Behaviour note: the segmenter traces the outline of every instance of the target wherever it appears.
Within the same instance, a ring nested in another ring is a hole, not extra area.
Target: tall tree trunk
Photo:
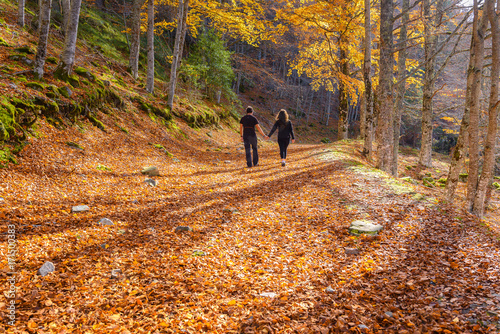
[[[173,105],[174,99],[177,80],[177,75],[178,69],[182,55],[183,46],[187,29],[187,16],[189,8],[189,0],[179,0],[177,18],[177,24],[176,35],[173,54],[170,77],[168,99],[167,104],[170,109],[173,109]],[[239,81],[237,85],[239,87]]]
[[[393,0],[381,0],[380,33],[380,37],[379,83],[377,96],[378,112],[378,127],[379,135],[377,139],[377,156],[376,167],[386,172],[392,173],[392,164],[393,128],[393,89],[392,85],[393,77]]]
[[[469,65],[467,72],[467,83],[464,113],[462,119],[460,129],[459,136],[451,157],[450,166],[447,179],[446,194],[446,200],[451,203],[454,201],[454,197],[459,178],[461,164],[464,159],[465,153],[467,147],[468,135],[470,128],[471,116],[471,110],[474,104],[473,99],[479,98],[480,86],[484,56],[484,40],[485,20],[479,17],[479,12],[477,6],[477,0],[474,0],[473,32],[471,41]]]
[[[148,0],[148,17],[147,40],[147,74],[146,91],[152,94],[154,91],[154,58],[155,54],[154,45],[154,13],[155,5],[154,0]]]
[[[35,78],[40,79],[43,77],[44,71],[44,67],[47,51],[47,46],[50,24],[51,8],[52,4],[52,0],[42,0],[40,10],[40,17],[39,40],[35,59],[34,70]]]
[[[362,138],[364,142],[363,151],[363,155],[369,157],[367,158],[372,159],[373,151],[372,138],[373,140],[373,100],[371,74],[371,5],[370,0],[365,0],[365,20],[364,51],[363,74],[363,79],[365,88],[362,105],[363,109],[362,126],[363,126],[362,133]]]
[[[143,0],[133,0],[132,14],[131,33],[131,43],[129,61],[129,66],[132,77],[136,80],[138,79],[138,70],[140,47],[140,33],[141,17],[140,13],[143,2]]]
[[[25,0],[18,0],[18,24],[20,27],[24,27],[25,23]]]
[[[485,143],[483,167],[473,204],[472,213],[479,217],[484,214],[485,200],[488,187],[490,185],[495,164],[495,150],[498,125],[498,110],[499,98],[498,88],[500,72],[500,36],[499,15],[495,8],[495,3],[491,0],[485,1],[485,9],[491,26],[492,46],[492,55],[491,80],[490,85],[488,130]]]
[[[437,8],[433,21],[432,18],[431,4],[430,0],[423,0],[424,22],[424,42],[425,64],[425,71],[423,83],[422,116],[422,134],[421,147],[419,157],[419,164],[429,168],[432,164],[432,141],[433,119],[433,110],[432,101],[434,92],[435,76],[435,68],[437,44],[438,38],[437,39],[436,29],[439,22],[440,14],[439,12],[442,8],[442,0],[437,1]]]
[[[407,26],[409,19],[409,0],[403,0],[402,7],[402,13],[403,13],[398,44],[398,68],[394,118],[394,132],[393,155],[392,174],[396,176],[398,175],[399,142],[401,130],[401,120],[406,88],[406,71],[407,49]]]
[[[70,0],[61,0],[61,7],[63,19],[61,29],[62,34],[66,36],[69,23],[70,16],[71,4]]]
[[[329,124],[330,115],[331,111],[331,101],[332,93],[333,92],[329,91],[327,93],[327,100],[326,117],[326,121],[325,125],[328,126]]]
[[[54,73],[55,76],[61,78],[65,81],[71,75],[74,63],[77,37],[79,17],[81,5],[81,0],[73,0],[71,3],[71,7],[69,15],[70,16],[66,32],[64,49],[61,55],[59,64]]]
[[[475,59],[474,76],[474,80],[471,93],[470,114],[470,119],[468,135],[469,145],[469,165],[467,185],[466,207],[469,212],[472,212],[473,203],[477,190],[479,171],[479,134],[480,112],[480,102],[482,75],[484,60],[484,46],[487,24],[487,16],[484,10],[477,10],[477,14],[481,16],[476,33],[473,37],[477,42],[474,47],[476,55]],[[485,2],[486,6],[492,0],[486,0]],[[477,7],[477,0],[475,0],[475,7]]]
[[[338,140],[348,139],[348,96],[346,86],[343,77],[339,81],[339,109],[338,132]],[[345,77],[349,76],[347,53],[344,46],[342,41],[340,39],[339,43],[340,51],[340,58],[339,60],[340,64],[341,72]]]

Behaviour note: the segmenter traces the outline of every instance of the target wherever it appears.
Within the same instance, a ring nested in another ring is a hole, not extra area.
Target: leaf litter
[[[366,162],[355,155],[357,142],[343,143],[339,146],[291,145],[287,167],[280,167],[275,143],[263,143],[259,167],[243,169],[244,157],[236,135],[213,130],[213,140],[221,145],[221,150],[206,152],[201,134],[182,126],[188,138],[160,130],[147,119],[137,119],[137,133],[133,138],[118,129],[105,134],[96,129],[60,131],[44,124],[42,137],[34,140],[22,153],[19,165],[0,172],[2,182],[0,195],[5,201],[0,207],[3,220],[16,225],[18,252],[16,259],[17,282],[16,327],[0,324],[0,329],[9,332],[51,333],[201,333],[411,333],[420,332],[453,333],[498,333],[500,304],[499,243],[473,217],[441,202],[431,206],[413,198],[413,191],[398,191],[383,177],[373,177]],[[385,227],[377,236],[352,236],[347,231],[352,220],[367,218]],[[158,166],[160,173],[157,187],[144,186],[141,171],[144,166]],[[48,260],[55,265],[55,271],[42,278],[36,271]],[[150,146],[150,142],[161,143],[177,160]],[[77,205],[89,205],[87,212],[72,213],[71,208]],[[7,298],[2,294],[0,312],[5,319]],[[86,148],[77,151],[67,146],[66,142],[76,142]],[[98,223],[104,217],[115,223],[107,227]],[[177,233],[173,231],[178,225],[191,228]],[[2,252],[6,252],[7,242],[2,240]],[[2,267],[7,267],[7,258],[2,258]],[[98,171],[97,165],[110,167]]]

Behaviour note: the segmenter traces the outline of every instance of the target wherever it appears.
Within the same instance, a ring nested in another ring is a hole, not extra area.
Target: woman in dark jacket
[[[282,166],[286,166],[287,149],[291,139],[293,144],[295,141],[295,137],[293,131],[293,127],[288,115],[287,110],[281,109],[276,118],[276,121],[268,136],[271,137],[274,132],[278,129],[278,145],[279,143],[281,162]]]

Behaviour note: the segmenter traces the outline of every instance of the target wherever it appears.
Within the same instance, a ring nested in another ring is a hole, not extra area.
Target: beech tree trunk
[[[147,74],[146,91],[152,94],[154,91],[154,53],[155,55],[154,46],[154,0],[148,0],[148,18],[147,41],[147,50],[148,48],[147,57]]]
[[[398,44],[398,69],[397,82],[394,117],[394,132],[393,155],[392,174],[396,176],[398,175],[399,141],[400,137],[401,119],[406,88],[406,78],[407,42],[407,26],[409,19],[409,0],[403,0],[402,7],[402,13],[403,13]]]
[[[20,27],[24,27],[25,23],[25,0],[18,0],[18,23]]]
[[[451,156],[450,166],[447,179],[446,194],[446,200],[451,204],[454,200],[454,196],[458,182],[462,162],[466,151],[471,118],[471,109],[474,104],[473,99],[479,100],[480,86],[484,56],[484,42],[485,20],[479,17],[477,5],[477,1],[475,0],[474,5],[473,31],[470,50],[470,58],[467,73],[467,82],[465,104],[464,114],[462,118],[459,135],[456,145]]]
[[[331,111],[331,101],[332,93],[333,92],[329,91],[327,93],[327,100],[326,117],[326,121],[325,125],[328,126],[329,124],[330,115]]]
[[[47,46],[50,24],[51,8],[52,4],[52,0],[41,0],[40,12],[39,39],[36,56],[35,58],[34,71],[35,78],[40,79],[43,77],[44,72],[44,68],[47,51]]]
[[[379,83],[377,96],[378,112],[378,128],[379,134],[377,137],[377,156],[376,167],[386,172],[392,173],[392,150],[394,138],[393,137],[393,84],[392,86],[393,76],[393,0],[381,0],[380,33],[380,37]]]
[[[419,157],[419,164],[426,167],[431,167],[432,163],[432,143],[433,121],[433,106],[432,102],[434,91],[436,77],[435,72],[436,54],[438,38],[436,33],[437,27],[440,21],[440,17],[442,9],[442,0],[437,1],[436,12],[433,21],[432,18],[431,4],[430,0],[423,0],[424,22],[424,42],[425,64],[425,71],[423,83],[422,116],[422,125],[421,129],[422,133],[421,147]]]
[[[370,0],[364,0],[365,8],[365,24],[364,47],[363,78],[365,89],[363,96],[362,108],[363,108],[362,114],[363,114],[361,123],[363,127],[362,132],[362,138],[364,142],[363,151],[363,155],[371,159],[373,155],[373,147],[372,143],[373,133],[373,100],[371,76],[371,7]]]
[[[63,17],[63,21],[61,29],[62,32],[64,36],[65,35],[67,34],[68,24],[70,18],[70,14],[71,6],[70,0],[62,0],[61,3]]]
[[[129,60],[129,66],[132,77],[136,80],[138,79],[138,70],[140,47],[140,41],[141,9],[144,0],[133,0],[132,14],[131,33],[131,42]]]
[[[346,89],[345,84],[342,79],[339,82],[339,109],[338,132],[338,140],[347,139],[348,137],[348,95]],[[348,63],[347,54],[341,41],[339,41],[340,55],[340,59],[339,59],[341,71],[347,78],[349,75]]]
[[[71,3],[71,7],[69,15],[70,16],[68,24],[67,31],[65,38],[65,42],[64,49],[61,55],[59,64],[55,71],[54,75],[59,77],[65,80],[71,75],[74,63],[75,56],[77,35],[78,29],[79,17],[81,5],[81,0],[73,0]]]
[[[489,104],[488,113],[489,111],[487,134],[484,151],[484,158],[482,170],[474,200],[472,209],[472,213],[479,217],[483,216],[484,212],[486,194],[492,178],[495,164],[495,150],[498,125],[498,111],[499,97],[498,88],[500,72],[500,36],[499,15],[495,9],[495,3],[491,0],[485,1],[485,8],[491,27],[492,60]]]
[[[187,29],[187,18],[189,6],[189,0],[179,0],[178,10],[177,17],[177,28],[172,61],[170,77],[168,99],[167,104],[170,109],[173,109],[173,105],[177,80],[177,75],[178,69],[182,55],[185,36]],[[239,81],[238,83],[238,90],[239,88]],[[238,80],[241,78],[239,76]]]
[[[473,69],[474,75],[473,85],[471,90],[470,111],[470,119],[468,135],[469,145],[469,165],[467,185],[466,207],[469,212],[472,212],[473,204],[477,189],[479,172],[479,134],[480,112],[480,102],[482,75],[484,60],[484,46],[487,24],[487,14],[482,10],[478,10],[474,13],[480,15],[480,24],[479,24],[473,37],[478,42],[474,45],[475,53],[475,65]],[[485,0],[486,7],[493,0]],[[477,8],[477,0],[474,0],[475,6]]]

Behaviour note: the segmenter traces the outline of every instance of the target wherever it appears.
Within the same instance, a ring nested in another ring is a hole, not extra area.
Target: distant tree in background
[[[35,57],[34,72],[36,78],[41,79],[44,74],[44,68],[47,51],[47,46],[50,24],[51,8],[52,4],[52,0],[41,0],[40,2],[39,17],[40,15],[39,34],[39,39],[37,48],[37,52]]]
[[[65,81],[71,75],[74,64],[75,58],[76,43],[77,39],[78,28],[79,18],[81,6],[81,0],[72,0],[71,5],[68,24],[65,36],[64,48],[62,54],[61,54],[59,63],[54,73],[54,75],[61,78]]]
[[[152,94],[154,91],[154,81],[155,77],[154,64],[155,60],[154,57],[155,53],[154,46],[154,36],[155,28],[154,26],[155,4],[154,0],[148,0],[147,21],[148,19],[147,32],[147,74],[146,91]]]

